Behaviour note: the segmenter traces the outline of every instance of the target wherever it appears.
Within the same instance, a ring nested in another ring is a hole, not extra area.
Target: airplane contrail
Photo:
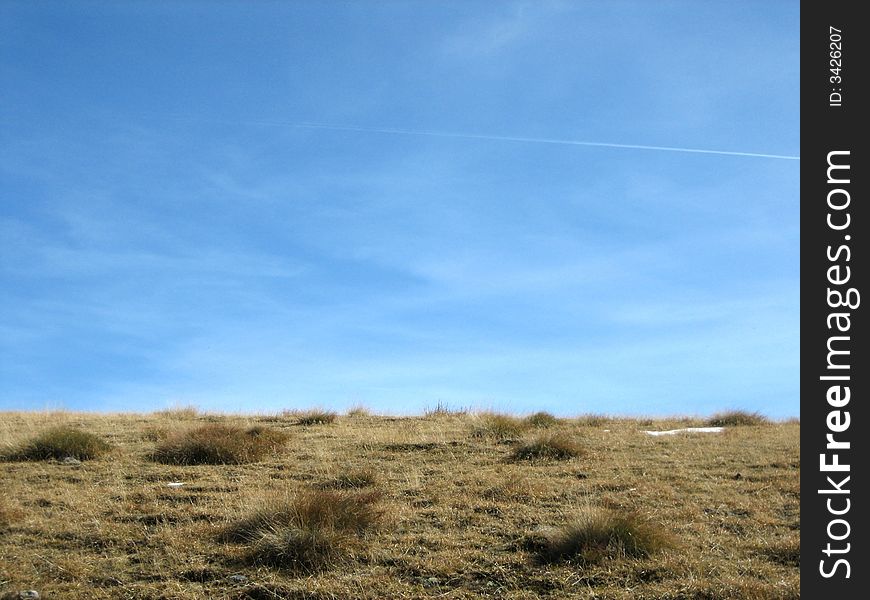
[[[236,120],[216,119],[191,115],[163,114],[164,117],[194,121],[220,122],[230,124],[245,124],[306,129],[313,129],[401,135],[500,141],[527,143],[644,150],[745,157],[787,160],[800,160],[800,156],[750,152],[704,149],[681,147],[615,143],[566,139],[512,136],[412,129],[356,126],[313,122],[292,122],[256,119]]]
[[[791,160],[800,160],[799,156],[746,152],[649,145],[629,144],[563,139],[512,136],[435,131],[391,128],[367,127],[304,122],[291,124],[293,127],[302,128],[405,135],[456,138],[548,144],[647,150],[719,155]]]

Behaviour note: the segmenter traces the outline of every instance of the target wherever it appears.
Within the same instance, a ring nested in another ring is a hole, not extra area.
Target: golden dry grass
[[[105,454],[111,449],[111,445],[99,437],[89,432],[73,427],[59,425],[46,430],[26,441],[6,454],[5,459],[14,461],[33,460],[66,459],[89,460]]]
[[[540,411],[525,417],[524,422],[531,426],[538,428],[547,428],[555,426],[559,423],[559,419],[550,413],[544,411]]]
[[[758,412],[751,412],[739,410],[733,410],[715,414],[706,421],[706,426],[754,426],[767,424],[769,421],[765,416]]]
[[[510,415],[486,412],[473,415],[476,421],[473,430],[473,435],[477,437],[490,437],[505,440],[518,438],[531,426],[526,420]]]
[[[622,558],[645,558],[660,550],[674,545],[669,533],[661,526],[649,522],[636,513],[632,512],[590,508],[579,512],[570,522],[548,537],[540,547],[538,557],[541,563],[572,562],[584,565]]]
[[[516,447],[510,456],[515,460],[567,460],[585,455],[584,446],[573,435],[561,432],[538,435],[533,439]]]
[[[320,487],[320,489],[359,489],[374,486],[380,482],[377,473],[371,468],[364,469],[354,469],[338,475],[335,478],[325,482]]]
[[[317,408],[303,411],[284,411],[281,416],[288,417],[295,417],[297,425],[319,425],[330,424],[334,422],[338,416],[336,412]]]
[[[581,442],[586,454],[569,460],[513,461],[510,455],[523,441],[473,435],[477,416],[445,412],[417,418],[370,416],[339,417],[329,427],[298,427],[296,418],[185,414],[172,416],[0,413],[0,448],[15,449],[58,423],[88,431],[113,444],[114,451],[76,466],[50,461],[0,461],[4,492],[0,507],[0,594],[34,588],[46,599],[300,599],[451,598],[650,600],[792,600],[800,597],[799,422],[728,428],[724,433],[650,437],[641,429],[685,427],[684,420],[642,421],[612,418],[597,426],[586,419],[562,419],[547,430]],[[165,465],[148,460],[160,441],[207,423],[273,428],[290,436],[283,452],[267,454],[259,463],[221,465]],[[385,519],[382,527],[357,529],[328,525],[314,529],[316,540],[292,519],[238,542],[220,535],[279,499],[307,498],[319,492],[349,499],[356,494],[375,494]],[[558,539],[586,514],[628,515],[656,531],[668,531],[672,544],[637,556],[617,551],[602,562],[540,561],[543,544]],[[326,569],[292,569],[283,561],[295,551],[317,549],[324,540],[338,553],[327,556]]]
[[[229,464],[240,464],[258,461],[282,446],[289,437],[285,432],[259,425],[247,428],[236,425],[219,423],[209,423],[184,431],[179,431],[161,441],[149,457],[156,462],[179,465],[208,464],[216,465]]]
[[[346,410],[345,414],[349,417],[368,417],[372,416],[372,412],[364,405],[355,405]]]
[[[191,405],[180,405],[153,412],[153,415],[164,419],[181,420],[188,420],[197,417],[200,413],[199,409],[195,406]]]
[[[364,550],[363,535],[378,525],[384,515],[384,510],[379,506],[383,495],[377,491],[355,492],[324,490],[307,490],[286,498],[273,499],[249,515],[230,525],[218,536],[220,540],[248,545],[247,560],[253,564],[262,564],[297,573],[317,573],[348,562]]]

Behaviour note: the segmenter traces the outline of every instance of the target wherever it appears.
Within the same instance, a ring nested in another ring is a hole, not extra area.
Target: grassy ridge
[[[435,411],[424,417],[391,418],[356,409],[352,415],[306,421],[301,413],[256,417],[207,415],[188,408],[156,415],[0,414],[0,474],[5,488],[0,504],[0,594],[35,588],[45,598],[339,598],[598,598],[606,600],[775,599],[799,599],[799,424],[734,419],[724,433],[650,437],[641,430],[705,425],[705,419],[637,420],[590,416],[574,419]],[[26,460],[17,453],[60,428],[87,432],[112,450],[78,464],[64,464],[59,453]],[[204,440],[232,450],[231,460],[192,460],[188,442]],[[185,459],[155,462],[154,457],[169,447]],[[264,445],[256,453],[245,448],[250,443]]]

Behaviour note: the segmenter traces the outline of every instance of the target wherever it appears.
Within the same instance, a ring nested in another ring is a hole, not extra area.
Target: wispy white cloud
[[[500,14],[474,18],[465,18],[457,28],[443,39],[441,48],[444,53],[461,57],[466,59],[473,56],[491,56],[506,49],[531,35],[534,25],[529,21],[541,16],[539,11],[530,11],[527,2],[513,2],[508,4],[500,5]],[[538,8],[545,8],[545,3],[537,3]]]
[[[117,40],[118,48],[152,47],[148,85],[115,64],[116,85],[107,95],[103,70],[93,68],[89,35],[57,31],[70,53],[29,63],[16,57],[20,85],[35,101],[13,109],[0,147],[3,205],[0,309],[2,402],[62,401],[79,408],[153,408],[180,401],[228,411],[361,401],[397,413],[441,401],[560,412],[706,412],[742,398],[786,412],[796,407],[797,331],[797,172],[794,101],[773,102],[796,88],[788,52],[797,40],[783,33],[770,46],[777,56],[745,66],[765,31],[777,29],[782,6],[761,8],[751,23],[727,6],[534,2],[430,8],[434,21],[421,22],[386,6],[361,25],[317,15],[329,27],[307,28],[309,15],[298,13],[299,35],[257,36],[257,53],[241,39],[229,52],[182,23],[202,53],[162,53],[163,28]],[[34,92],[66,85],[62,103]],[[236,9],[229,4],[217,10],[215,24]],[[219,64],[221,87],[205,85]],[[264,19],[252,31],[272,31]]]

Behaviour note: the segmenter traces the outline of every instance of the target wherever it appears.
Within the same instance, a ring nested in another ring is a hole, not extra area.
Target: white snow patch
[[[680,433],[719,433],[724,431],[724,427],[691,427],[689,428],[685,428],[662,431],[644,431],[644,433],[654,436],[673,435]]]
[[[169,482],[171,483],[166,483],[167,487],[174,488],[179,488],[185,485],[185,483],[181,482]]]

